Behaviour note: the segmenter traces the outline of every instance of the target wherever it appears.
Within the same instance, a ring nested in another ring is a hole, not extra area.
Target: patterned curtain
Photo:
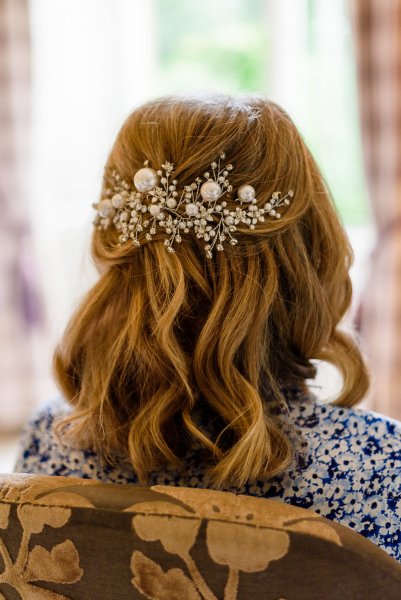
[[[34,271],[32,261],[32,250],[28,218],[29,210],[26,191],[29,181],[30,69],[30,43],[27,0],[0,0],[0,382],[0,430],[15,428],[26,418],[26,414],[35,398],[32,334],[40,319],[37,298],[34,289]]]
[[[362,136],[368,187],[378,234],[376,247],[372,257],[371,271],[360,311],[360,325],[370,359],[374,382],[372,398],[372,408],[395,418],[401,419],[401,0],[350,0],[356,51]]]

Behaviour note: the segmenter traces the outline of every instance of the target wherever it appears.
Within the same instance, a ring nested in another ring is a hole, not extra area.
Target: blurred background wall
[[[52,351],[70,313],[95,276],[88,257],[93,202],[97,200],[106,156],[122,121],[137,104],[156,95],[205,89],[231,92],[260,91],[283,105],[297,124],[318,161],[330,187],[355,250],[356,260],[352,273],[355,289],[353,315],[357,314],[362,328],[361,310],[357,311],[369,280],[370,255],[377,237],[364,176],[358,105],[358,53],[355,61],[352,23],[358,24],[358,2],[315,0],[157,0],[0,0],[1,129],[0,134],[0,313],[0,429],[17,428],[36,403],[56,393],[50,371]],[[322,367],[317,385],[324,397],[333,393],[333,374]],[[354,38],[360,39],[361,30],[354,26]],[[394,409],[383,404],[389,415]]]

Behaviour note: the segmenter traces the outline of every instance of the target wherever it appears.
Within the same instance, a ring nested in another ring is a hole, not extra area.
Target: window
[[[155,5],[157,58],[155,90],[159,93],[197,89],[219,90],[228,92],[247,91],[259,91],[283,105],[298,126],[319,163],[331,189],[340,213],[347,224],[363,223],[369,217],[363,178],[356,96],[356,88],[351,33],[346,1],[330,2],[323,0],[221,0],[217,3],[212,0],[184,3],[179,0],[157,0]]]

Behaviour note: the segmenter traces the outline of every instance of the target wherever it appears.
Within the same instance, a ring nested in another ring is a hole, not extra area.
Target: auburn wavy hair
[[[276,400],[285,401],[285,386],[306,387],[306,380],[316,376],[312,358],[330,362],[342,373],[343,387],[334,403],[345,407],[356,404],[368,389],[368,375],[355,339],[337,328],[351,301],[350,267],[353,254],[320,171],[291,119],[279,105],[260,97],[215,96],[199,98],[166,97],[142,105],[128,117],[119,132],[107,162],[106,170],[115,170],[128,182],[147,159],[157,169],[165,160],[172,162],[180,186],[189,185],[223,151],[235,167],[229,178],[235,189],[248,182],[255,188],[259,207],[268,201],[274,191],[294,189],[294,198],[280,220],[268,218],[253,230],[238,225],[239,244],[214,253],[212,261],[205,256],[204,241],[187,233],[174,255],[165,251],[163,231],[150,242],[143,236],[140,248],[128,242],[120,246],[115,228],[93,232],[92,254],[100,276],[74,314],[55,353],[55,375],[62,392],[74,409],[58,428],[80,444],[89,445],[109,461],[117,457],[129,460],[142,483],[151,472],[169,465],[180,466],[186,451],[197,441],[210,458],[208,474],[216,487],[270,477],[288,468],[294,457],[293,441],[270,408]],[[219,425],[218,435],[210,438],[194,419],[194,407],[204,407]]]

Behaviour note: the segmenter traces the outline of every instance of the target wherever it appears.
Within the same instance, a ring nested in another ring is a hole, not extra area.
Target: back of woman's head
[[[108,458],[119,455],[129,459],[141,480],[167,463],[176,464],[195,440],[209,453],[211,475],[217,485],[242,483],[259,477],[268,477],[288,467],[293,456],[292,442],[275,415],[273,404],[285,402],[285,387],[296,386],[306,390],[305,380],[316,376],[313,358],[332,362],[342,373],[343,387],[336,402],[347,407],[358,402],[367,390],[367,377],[362,358],[352,338],[336,328],[350,304],[351,286],[348,271],[353,256],[322,176],[292,121],[279,106],[262,98],[214,96],[205,98],[166,97],[143,105],[129,116],[119,133],[107,163],[106,172],[115,171],[128,183],[146,160],[156,169],[167,160],[174,164],[174,175],[182,189],[202,174],[223,150],[234,167],[229,180],[235,190],[245,183],[255,187],[258,207],[265,205],[276,191],[294,190],[294,197],[279,219],[266,219],[253,229],[238,224],[237,244],[206,258],[203,241],[190,230],[174,253],[165,252],[165,233],[157,233],[150,242],[143,231],[139,247],[129,242],[120,244],[117,229],[94,230],[92,250],[101,275],[76,312],[55,355],[55,373],[62,392],[76,409],[67,421],[69,434]],[[194,409],[199,407],[218,423],[216,435],[209,435],[194,418]]]

